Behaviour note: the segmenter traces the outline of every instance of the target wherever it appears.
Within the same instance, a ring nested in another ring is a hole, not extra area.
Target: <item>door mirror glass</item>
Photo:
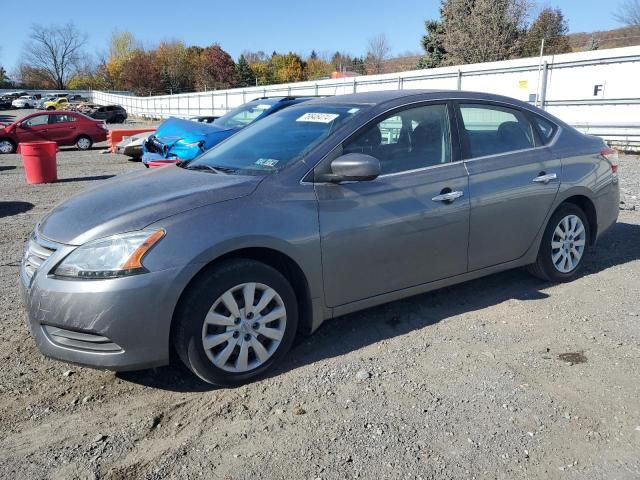
[[[351,153],[340,156],[331,162],[331,173],[327,175],[323,175],[320,181],[328,181],[334,183],[338,183],[348,181],[369,181],[373,180],[379,176],[381,172],[381,167],[380,162],[377,158],[370,155],[358,153]]]

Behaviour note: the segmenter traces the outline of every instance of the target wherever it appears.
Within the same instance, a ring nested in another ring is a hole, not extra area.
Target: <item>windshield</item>
[[[266,111],[272,108],[275,102],[267,100],[251,102],[235,109],[222,116],[214,122],[216,126],[227,129],[231,129],[242,128],[249,124],[255,120]]]
[[[234,135],[222,143],[204,153],[192,161],[185,164],[185,168],[231,173],[257,175],[276,172],[302,156],[327,137],[342,124],[364,109],[363,106],[347,105],[312,105],[304,104],[298,107],[288,108],[269,116]]]

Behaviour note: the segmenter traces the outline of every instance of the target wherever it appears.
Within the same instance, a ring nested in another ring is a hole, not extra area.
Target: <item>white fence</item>
[[[96,104],[121,104],[131,115],[153,118],[165,118],[170,116],[187,117],[199,115],[220,115],[252,99],[265,96],[314,95],[334,95],[379,90],[412,89],[442,89],[479,91],[500,94],[535,103],[567,122],[587,132],[605,137],[612,143],[640,147],[640,46],[523,59],[369,76],[213,91],[150,97],[137,97],[94,91],[91,97]]]

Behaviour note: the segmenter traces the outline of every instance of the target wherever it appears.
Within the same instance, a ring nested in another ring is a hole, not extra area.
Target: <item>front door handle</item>
[[[441,202],[452,202],[459,198],[463,196],[465,194],[461,191],[451,191],[453,192],[444,193],[436,196],[432,198],[432,201]]]
[[[533,179],[533,182],[538,183],[548,184],[550,182],[557,179],[557,175],[555,173],[547,174],[543,173],[545,172],[541,172],[539,176]]]

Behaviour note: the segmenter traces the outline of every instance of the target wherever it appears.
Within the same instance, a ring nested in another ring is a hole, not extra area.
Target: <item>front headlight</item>
[[[143,273],[147,271],[142,264],[142,260],[145,255],[165,234],[164,229],[154,231],[143,231],[121,234],[91,241],[79,247],[66,257],[55,269],[53,274],[57,276],[66,277],[95,279],[112,278],[120,277]]]

